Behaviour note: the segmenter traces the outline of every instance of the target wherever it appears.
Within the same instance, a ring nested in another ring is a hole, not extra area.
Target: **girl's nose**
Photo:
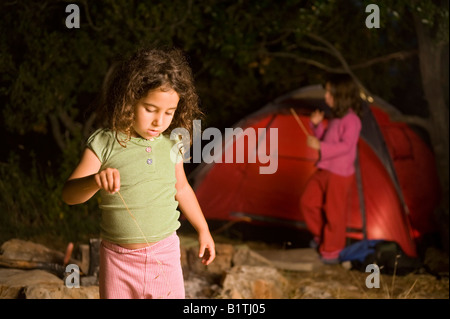
[[[162,124],[163,120],[163,112],[159,112],[157,113],[156,113],[154,118],[152,122],[153,125],[158,126]]]

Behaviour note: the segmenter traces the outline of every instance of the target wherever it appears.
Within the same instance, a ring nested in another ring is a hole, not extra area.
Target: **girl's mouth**
[[[148,129],[150,130],[147,131],[150,136],[155,137],[159,135],[160,133],[159,131],[155,130]]]

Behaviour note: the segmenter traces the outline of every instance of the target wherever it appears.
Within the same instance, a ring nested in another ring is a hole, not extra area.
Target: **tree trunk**
[[[449,111],[445,99],[443,78],[443,74],[448,66],[443,63],[444,44],[439,42],[431,36],[430,30],[425,26],[417,15],[413,14],[414,18],[414,22],[418,38],[419,55],[422,84],[426,100],[428,102],[430,126],[430,137],[433,147],[436,159],[436,163],[442,189],[442,197],[441,208],[438,215],[439,223],[444,224],[442,228],[444,232],[442,235],[445,247],[448,251],[448,226],[449,204]]]
[[[431,129],[430,136],[436,156],[437,164],[438,168],[444,195],[448,196],[449,168],[449,111],[445,101],[442,79],[442,72],[444,71],[442,63],[443,45],[432,38],[418,16],[414,14],[415,25],[418,37],[420,68],[423,88],[426,100],[427,100],[430,114]],[[446,207],[448,208],[448,198],[447,199]]]

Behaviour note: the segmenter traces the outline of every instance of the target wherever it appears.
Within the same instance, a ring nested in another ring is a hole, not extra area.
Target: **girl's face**
[[[165,91],[158,89],[147,92],[149,94],[138,101],[135,107],[135,117],[133,127],[134,132],[132,134],[133,137],[141,137],[145,139],[153,138],[158,136],[166,130],[170,125],[179,101],[179,95],[172,89]]]
[[[326,83],[325,90],[326,90],[325,95],[325,101],[327,105],[331,108],[334,107],[334,99],[331,93],[331,88],[329,83]]]

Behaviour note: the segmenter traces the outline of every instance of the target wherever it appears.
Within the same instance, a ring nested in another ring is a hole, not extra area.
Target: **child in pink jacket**
[[[350,190],[355,177],[355,163],[358,141],[361,128],[361,122],[359,115],[361,108],[361,101],[359,97],[359,90],[349,75],[339,75],[330,78],[326,83],[325,101],[332,111],[333,115],[326,129],[322,122],[325,113],[317,110],[310,115],[310,124],[315,136],[308,136],[307,141],[308,146],[320,152],[320,158],[316,165],[318,169],[309,180],[301,197],[300,204],[301,210],[309,231],[314,235],[314,242],[317,246],[323,262],[329,264],[338,263],[339,252],[345,247],[346,239],[346,218],[350,202]]]

